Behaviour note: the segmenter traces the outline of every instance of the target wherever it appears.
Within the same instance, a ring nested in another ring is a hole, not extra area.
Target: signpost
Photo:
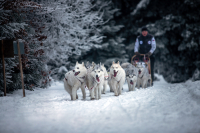
[[[21,59],[21,54],[24,54],[24,47],[23,43],[19,43],[19,40],[17,40],[17,45],[14,41],[13,43],[13,40],[1,40],[1,45],[0,49],[1,48],[0,52],[2,56],[3,73],[4,81],[4,96],[6,96],[6,83],[5,68],[4,58],[13,58],[15,53],[15,55],[17,54],[19,58],[19,62],[20,70],[22,85],[23,93],[23,97],[25,97],[25,90],[24,88],[23,73]],[[14,50],[15,47],[15,52]],[[19,51],[21,50],[22,52]]]
[[[21,59],[20,48],[19,41],[17,40],[18,54],[19,59],[20,71],[22,84],[23,93],[23,97],[25,97],[25,91],[24,86],[23,75],[22,66]]]

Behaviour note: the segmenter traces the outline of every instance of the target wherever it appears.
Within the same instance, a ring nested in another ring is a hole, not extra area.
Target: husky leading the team
[[[71,100],[74,100],[78,99],[77,91],[80,87],[81,88],[83,96],[83,99],[87,98],[86,97],[85,86],[86,82],[87,70],[84,65],[84,63],[80,64],[77,61],[74,69],[75,70],[72,70],[68,72],[65,74],[64,83],[64,87],[66,91],[70,94],[71,98]]]
[[[129,91],[135,91],[136,89],[135,90],[136,84],[138,89],[139,89],[141,85],[143,89],[147,87],[147,83],[151,76],[150,75],[148,71],[147,65],[142,64],[138,64],[137,68],[133,65],[129,63],[124,63],[120,66],[119,60],[117,63],[113,62],[110,68],[109,74],[103,64],[95,64],[93,61],[92,64],[88,63],[85,66],[84,63],[80,64],[77,61],[74,70],[69,71],[65,74],[65,78],[63,79],[64,83],[64,87],[66,91],[70,94],[71,98],[71,100],[75,100],[78,99],[77,91],[80,87],[81,89],[84,100],[86,98],[86,94],[85,89],[87,88],[90,92],[90,94],[91,100],[96,99],[96,100],[101,99],[101,94],[105,94],[106,92],[107,86],[109,85],[111,93],[112,92],[114,92],[114,95],[117,96],[121,95],[122,93],[123,86],[125,82],[125,78],[127,80]]]

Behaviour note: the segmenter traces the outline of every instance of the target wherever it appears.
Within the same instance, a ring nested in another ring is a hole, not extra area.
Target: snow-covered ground
[[[16,91],[11,95],[4,97],[0,97],[0,133],[95,133],[153,133],[200,133],[200,81],[193,82],[188,80],[186,83],[174,84],[168,84],[163,80],[162,76],[158,76],[161,80],[155,82],[153,87],[145,89],[141,89],[133,92],[128,92],[127,84],[124,85],[123,94],[117,97],[113,96],[114,94],[107,90],[107,94],[103,95],[101,100],[89,100],[89,92],[87,89],[87,99],[82,101],[82,95],[80,89],[78,92],[79,99],[71,102],[70,97],[63,87],[63,83],[56,82],[48,89],[37,89],[34,91],[26,91],[26,97],[22,98],[22,90]]]

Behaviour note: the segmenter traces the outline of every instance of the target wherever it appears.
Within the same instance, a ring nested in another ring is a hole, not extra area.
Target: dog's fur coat
[[[138,68],[137,68],[133,65],[129,63],[124,63],[121,65],[124,70],[125,70],[127,82],[128,84],[129,91],[135,91],[136,83],[137,83],[138,73]]]
[[[95,98],[96,100],[101,99],[101,90],[103,89],[104,79],[104,72],[101,66],[101,64],[100,66],[99,64],[95,66],[91,73],[92,78],[93,76],[93,82],[92,80],[93,84],[93,87],[90,89],[93,89],[95,93]],[[94,93],[91,93],[91,98],[94,97]]]
[[[90,93],[91,100],[95,99],[94,96],[94,88],[96,87],[96,83],[95,85],[93,77],[91,74],[92,70],[93,71],[96,64],[93,62],[92,61],[92,65],[91,63],[90,65],[88,61],[86,65],[87,69],[86,84],[87,88],[89,89]]]
[[[125,82],[125,73],[124,69],[120,66],[119,60],[118,63],[114,63],[113,61],[111,68],[110,69],[110,77],[111,75],[110,84],[111,85],[113,90],[115,94],[115,96],[117,96],[121,94],[122,93],[122,89],[123,85]]]
[[[77,91],[80,87],[81,88],[83,96],[83,100],[84,99],[86,98],[85,87],[85,79],[87,74],[87,70],[84,65],[84,63],[80,64],[77,61],[75,67],[73,71],[70,71],[65,74],[65,78],[63,79],[64,81],[64,87],[66,91],[70,94],[71,98],[71,100],[75,100],[78,99]]]
[[[147,86],[148,80],[152,79],[151,78],[151,75],[149,73],[148,67],[146,63],[145,64],[139,63],[138,62],[137,67],[139,70],[138,69],[139,74],[138,72],[137,86],[138,90],[139,89],[141,85],[143,87],[141,88],[146,88]]]
[[[105,65],[101,65],[101,67],[104,73],[104,80],[103,89],[102,93],[105,94],[106,90],[107,90],[108,80],[109,77],[105,67],[103,66]]]

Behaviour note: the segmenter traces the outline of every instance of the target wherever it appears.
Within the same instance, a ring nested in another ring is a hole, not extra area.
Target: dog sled
[[[140,54],[140,56],[135,56],[137,55],[132,56],[131,60],[131,64],[135,66],[136,68],[140,62],[141,63],[142,63],[147,65],[150,76],[151,74],[151,62],[149,57],[144,54]],[[149,86],[152,86],[152,77],[151,77],[149,82]]]

